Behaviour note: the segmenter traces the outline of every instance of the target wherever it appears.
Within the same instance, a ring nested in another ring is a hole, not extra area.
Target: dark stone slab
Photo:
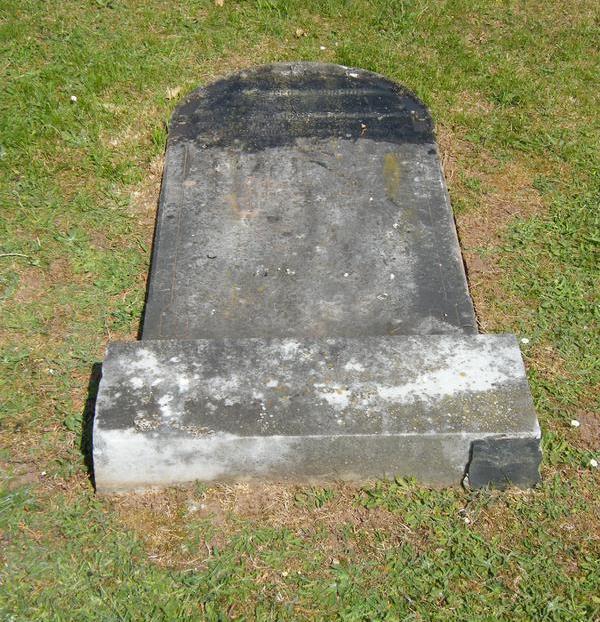
[[[539,468],[542,457],[539,438],[489,438],[472,441],[472,454],[468,469],[468,483],[472,488],[490,487],[503,489],[512,486],[516,486],[525,488],[533,486],[540,481]]]
[[[421,102],[405,89],[373,73],[332,65],[304,63],[272,65],[241,73],[194,92],[174,113],[170,130],[143,333],[143,339],[235,337],[312,337],[476,332],[476,324],[429,115]]]
[[[104,364],[95,424],[95,477],[98,490],[122,490],[195,480],[233,480],[253,478],[305,481],[329,479],[363,479],[395,475],[414,476],[433,484],[460,483],[473,446],[469,477],[473,486],[488,484],[500,472],[502,480],[522,485],[537,482],[537,464],[531,460],[531,449],[539,445],[539,430],[517,342],[512,335],[441,335],[435,336],[342,338],[317,340],[269,339],[172,341],[166,340],[111,344]]]

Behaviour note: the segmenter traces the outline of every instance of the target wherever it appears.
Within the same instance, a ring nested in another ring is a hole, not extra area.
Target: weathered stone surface
[[[517,342],[511,335],[440,336],[342,338],[314,340],[247,339],[241,340],[148,341],[111,344],[105,360],[94,433],[96,486],[100,490],[124,490],[200,479],[204,481],[260,478],[285,480],[362,479],[397,475],[416,476],[435,485],[461,482],[472,443],[482,440],[493,444],[499,438],[507,439],[501,458],[491,458],[493,465],[511,464],[501,475],[522,486],[536,481],[532,468],[521,468],[522,454],[518,440],[538,444],[539,431]],[[478,467],[471,477],[471,485],[487,484],[492,477],[474,449]],[[524,462],[533,464],[528,454]]]
[[[472,451],[468,471],[468,482],[471,487],[476,488],[487,486],[498,488],[506,488],[510,486],[530,487],[540,481],[539,468],[541,460],[541,453],[539,437],[530,438],[490,438],[474,440],[472,444]]]
[[[94,466],[97,488],[102,491],[127,490],[201,479],[207,481],[253,477],[297,480],[364,479],[407,474],[435,484],[459,483],[468,469],[470,485],[529,485],[537,481],[539,432],[517,344],[511,336],[479,336],[430,118],[423,104],[404,88],[370,72],[333,65],[288,62],[237,74],[192,93],[174,113],[170,128],[141,343],[111,344],[103,369],[94,422]]]
[[[235,337],[299,337],[476,332],[476,324],[429,115],[423,105],[408,91],[372,73],[338,66],[304,63],[274,65],[236,75],[193,93],[175,112],[171,125],[143,333],[143,339]]]

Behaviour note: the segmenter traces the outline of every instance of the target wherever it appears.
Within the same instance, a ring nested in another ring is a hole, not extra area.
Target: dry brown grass
[[[528,218],[541,212],[545,209],[541,196],[531,183],[539,170],[534,163],[528,162],[523,158],[501,163],[484,149],[477,147],[448,128],[439,128],[438,135],[443,168],[451,196],[470,196],[477,205],[458,212],[455,217],[470,288],[480,328],[484,332],[495,330],[499,326],[510,324],[510,318],[505,317],[509,307],[516,318],[519,313],[520,302],[501,285],[505,274],[499,264],[499,246],[506,231],[514,220]],[[471,191],[465,186],[464,178],[477,180],[480,190],[476,192]]]
[[[253,483],[215,486],[199,491],[194,485],[161,491],[111,497],[110,502],[125,526],[135,532],[145,543],[149,557],[161,565],[172,566],[196,566],[207,561],[215,549],[221,549],[244,530],[266,528],[289,530],[303,540],[314,540],[317,551],[336,563],[345,556],[359,554],[361,549],[377,552],[405,541],[415,541],[419,537],[404,524],[401,517],[383,508],[367,509],[355,500],[361,489],[355,486],[339,483],[328,487],[334,497],[319,507],[301,502],[297,496],[305,494],[306,488],[294,485]],[[195,556],[191,557],[181,543],[190,539],[190,525],[201,537],[201,561]],[[383,545],[376,537],[378,532],[386,533]]]

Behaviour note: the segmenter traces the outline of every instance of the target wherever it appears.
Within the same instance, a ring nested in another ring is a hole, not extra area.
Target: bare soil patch
[[[581,425],[579,429],[580,435],[580,440],[581,444],[584,448],[595,452],[600,451],[600,412],[592,410],[592,405],[590,405],[589,409],[582,410],[577,413],[577,417]]]

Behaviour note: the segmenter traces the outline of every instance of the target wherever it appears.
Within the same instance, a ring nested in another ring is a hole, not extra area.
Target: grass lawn
[[[600,458],[599,380],[600,186],[598,147],[599,8],[593,0],[445,0],[225,0],[222,8],[207,0],[0,0],[0,522],[0,620],[469,620],[600,620],[600,470],[589,463]],[[178,99],[197,86],[244,66],[283,60],[321,60],[372,69],[407,85],[430,106],[434,120],[482,332],[514,331],[520,338],[544,438],[543,482],[535,491],[470,492],[459,489],[431,490],[405,480],[378,482],[362,489],[340,484],[326,489],[277,486],[194,487],[135,497],[96,498],[81,450],[90,376],[109,339],[135,339],[142,309],[166,135],[165,123]]]

